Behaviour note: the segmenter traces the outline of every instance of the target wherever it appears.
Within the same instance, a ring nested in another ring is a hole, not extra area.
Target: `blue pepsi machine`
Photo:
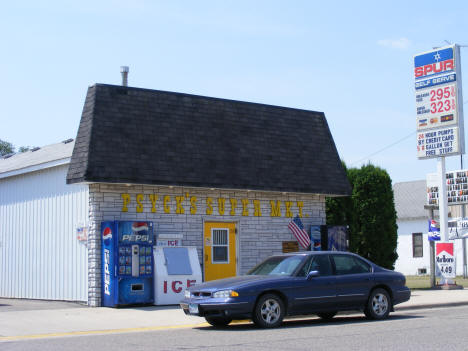
[[[149,304],[154,302],[153,265],[153,222],[144,221],[109,221],[101,223],[102,249],[102,306],[113,307],[119,305]]]

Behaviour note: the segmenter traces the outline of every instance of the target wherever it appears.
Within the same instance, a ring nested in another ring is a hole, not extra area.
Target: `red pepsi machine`
[[[153,266],[153,222],[144,221],[107,221],[101,223],[102,251],[102,306],[113,307],[121,305],[150,304],[154,302],[154,285],[153,281],[154,277]]]

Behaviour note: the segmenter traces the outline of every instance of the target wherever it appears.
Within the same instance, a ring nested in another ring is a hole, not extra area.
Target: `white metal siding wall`
[[[76,228],[79,223],[87,223],[89,190],[87,185],[66,185],[66,176],[68,165],[64,165],[8,178],[0,179],[0,296],[5,297],[80,301],[87,301],[88,288],[87,275],[87,247],[78,241],[76,235]]]

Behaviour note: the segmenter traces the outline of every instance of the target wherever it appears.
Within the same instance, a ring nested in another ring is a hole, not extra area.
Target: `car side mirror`
[[[309,280],[313,278],[314,277],[318,277],[320,275],[319,271],[315,270],[314,271],[310,271],[307,276],[307,280]]]

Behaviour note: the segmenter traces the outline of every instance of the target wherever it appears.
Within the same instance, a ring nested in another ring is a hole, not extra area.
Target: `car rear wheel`
[[[332,311],[330,312],[325,312],[317,313],[317,314],[321,319],[326,320],[331,320],[337,313],[337,311]]]
[[[370,295],[368,300],[367,305],[364,311],[366,316],[370,319],[379,320],[387,318],[389,314],[391,307],[391,301],[388,292],[384,289],[378,288],[373,290]]]
[[[274,294],[267,294],[260,297],[260,298],[255,306],[253,317],[253,322],[258,326],[264,328],[273,328],[278,326],[282,323],[285,313],[284,304],[280,297]]]
[[[206,321],[211,325],[215,327],[223,327],[228,325],[232,320],[231,318],[223,317],[205,317]]]

